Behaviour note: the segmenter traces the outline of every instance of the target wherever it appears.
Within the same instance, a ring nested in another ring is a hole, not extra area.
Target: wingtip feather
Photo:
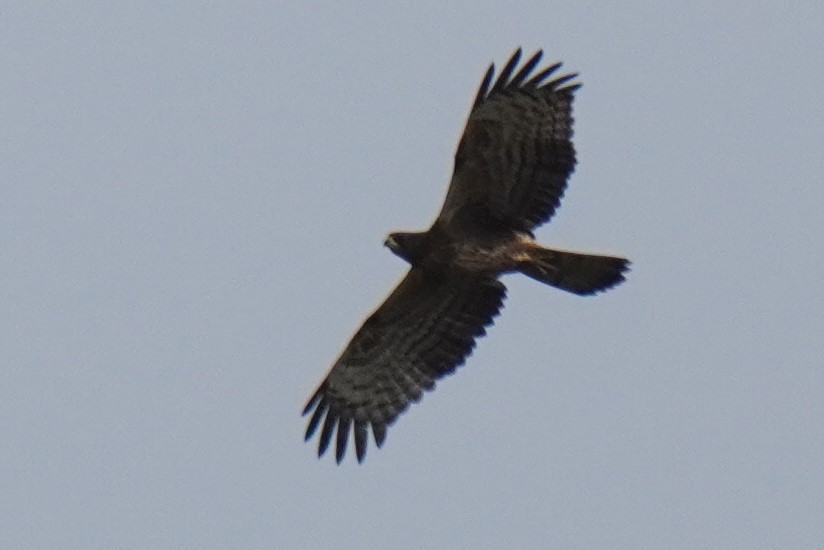
[[[513,71],[520,60],[523,51],[518,47],[499,74],[489,94],[500,91],[508,85]]]
[[[301,416],[304,416],[310,412],[325,393],[326,387],[325,381],[314,393],[308,401],[302,411]]]
[[[492,63],[487,70],[476,95],[475,99],[473,103],[473,109],[483,102],[486,96],[488,91],[494,75],[495,67],[494,63]]]
[[[343,414],[340,417],[338,422],[336,444],[335,456],[337,464],[341,463],[345,455],[347,446],[350,428],[351,420],[347,415]]]
[[[354,430],[355,446],[358,463],[362,463],[365,457],[368,433],[366,420],[355,420]]]
[[[321,403],[317,408],[314,413],[309,422],[305,434],[305,441],[307,441],[313,436],[316,431],[320,421],[324,413],[326,408],[325,404]]]
[[[321,433],[318,448],[318,455],[319,457],[323,456],[328,448],[335,425],[335,420],[334,415],[330,411],[326,416]]]
[[[378,448],[381,448],[385,440],[386,436],[386,425],[382,423],[373,423],[372,426],[373,436],[375,443]]]

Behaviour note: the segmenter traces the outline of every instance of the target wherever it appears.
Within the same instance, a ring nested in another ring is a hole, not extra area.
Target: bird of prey
[[[311,415],[305,435],[307,441],[320,427],[319,458],[335,439],[337,463],[342,462],[351,432],[358,461],[364,460],[370,426],[377,447],[383,444],[388,426],[439,379],[461,366],[502,307],[507,288],[498,279],[505,273],[520,273],[553,287],[579,295],[590,295],[622,283],[629,262],[623,258],[544,248],[535,242],[532,230],[551,219],[560,202],[576,160],[572,141],[572,106],[577,74],[555,76],[561,62],[536,71],[543,53],[539,50],[519,67],[522,52],[518,48],[494,80],[495,67],[492,63],[482,80],[454,158],[454,170],[442,209],[428,231],[390,233],[384,244],[411,266],[404,279],[358,330],[302,412]]]

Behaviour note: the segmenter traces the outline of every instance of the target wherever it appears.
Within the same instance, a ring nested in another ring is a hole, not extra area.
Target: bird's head
[[[411,264],[414,265],[421,256],[426,238],[426,233],[422,233],[395,232],[389,234],[383,244],[388,247],[393,253],[402,258]]]

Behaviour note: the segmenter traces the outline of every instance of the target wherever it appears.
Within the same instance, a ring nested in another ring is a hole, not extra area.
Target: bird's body
[[[477,275],[482,274],[495,278],[502,274],[515,271],[517,266],[513,253],[513,246],[519,244],[525,248],[534,241],[529,235],[515,231],[490,232],[481,237],[473,236],[453,236],[436,226],[426,232],[418,233],[393,233],[387,240],[386,244],[394,252],[413,266],[436,272],[452,271],[458,274],[463,271]]]
[[[579,253],[545,248],[535,242],[532,230],[548,220],[557,208],[575,163],[572,135],[571,104],[578,84],[566,84],[576,76],[567,75],[543,82],[561,66],[556,64],[531,75],[541,58],[540,50],[515,73],[521,53],[518,49],[492,84],[494,67],[490,67],[479,89],[455,157],[455,171],[441,212],[428,231],[391,233],[384,244],[412,266],[404,279],[383,303],[362,325],[304,409],[304,415],[314,410],[305,434],[308,440],[321,425],[319,455],[323,454],[335,435],[337,462],[342,460],[351,430],[359,462],[364,459],[369,426],[379,447],[383,443],[388,426],[440,378],[460,366],[503,306],[506,288],[498,279],[502,274],[518,272],[549,285],[583,296],[603,291],[623,281],[628,262],[624,258]]]

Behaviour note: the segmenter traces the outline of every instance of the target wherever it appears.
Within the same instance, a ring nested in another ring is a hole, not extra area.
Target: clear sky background
[[[228,2],[6,2],[0,13],[0,536],[6,548],[385,548],[742,549],[824,547],[824,184],[824,3],[688,2],[541,2]],[[304,444],[301,408],[358,325],[402,276],[406,265],[380,245],[389,230],[426,228],[443,199],[455,149],[473,94],[489,62],[504,62],[518,44],[582,73],[575,114],[579,165],[555,220],[537,233],[542,242],[560,247],[627,255],[634,263],[627,284],[597,297],[579,298],[512,276],[506,309],[467,364],[398,420],[381,451],[371,447],[364,464],[317,459],[315,444]]]

